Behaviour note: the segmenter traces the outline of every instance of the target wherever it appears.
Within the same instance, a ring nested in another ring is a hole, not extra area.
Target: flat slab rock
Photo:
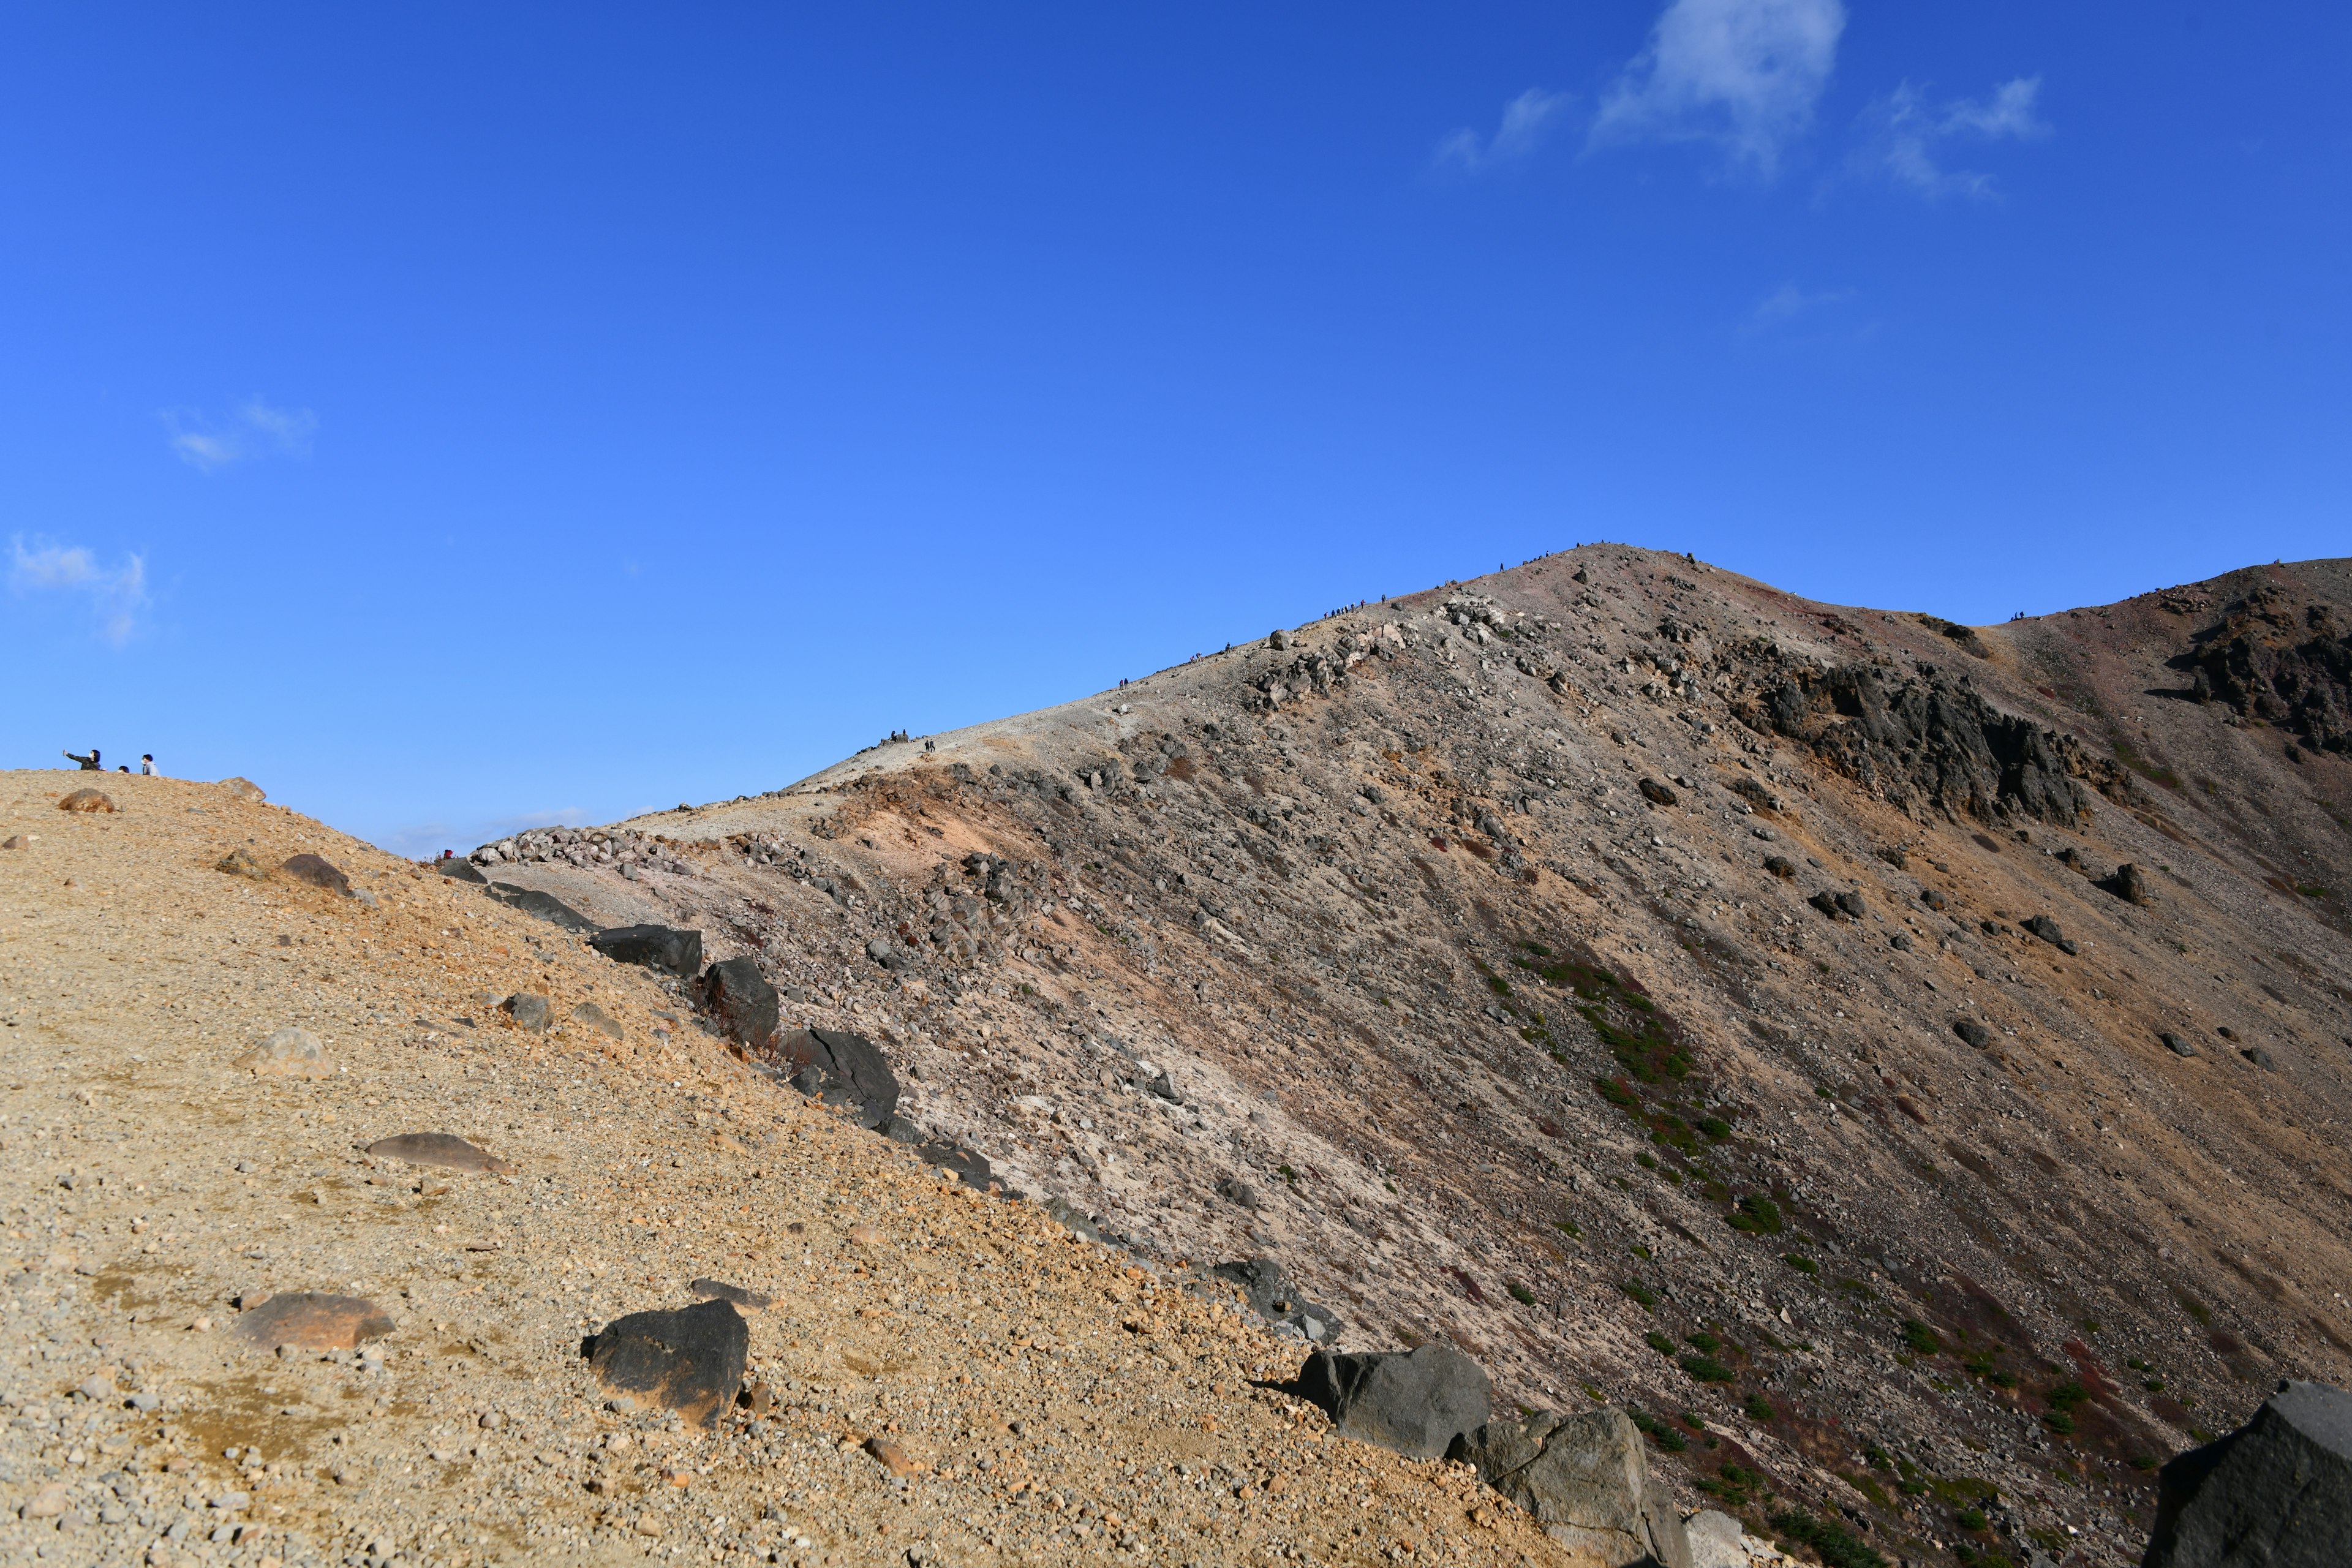
[[[1486,1425],[1491,1412],[1491,1383],[1486,1372],[1465,1353],[1449,1345],[1429,1343],[1409,1352],[1313,1353],[1285,1391],[1322,1407],[1341,1435],[1420,1459],[1443,1458],[1461,1437]]]
[[[396,1325],[371,1300],[360,1297],[314,1292],[296,1292],[272,1296],[240,1317],[234,1331],[236,1337],[257,1350],[273,1351],[282,1345],[308,1351],[351,1351],[362,1342],[390,1334]]]
[[[735,1305],[726,1300],[707,1300],[686,1309],[635,1312],[611,1321],[589,1342],[588,1352],[593,1370],[604,1389],[623,1398],[677,1411],[691,1424],[709,1426],[736,1396],[748,1359],[749,1328]]]
[[[860,1036],[824,1029],[798,1029],[784,1036],[775,1050],[779,1063],[793,1086],[805,1096],[821,1100],[824,1104],[851,1108],[861,1126],[877,1131],[888,1126],[899,1097],[899,1085],[878,1048]]]
[[[2287,1382],[2238,1430],[2171,1459],[2158,1474],[2158,1509],[2143,1568],[2312,1568],[2343,1563],[2352,1552],[2352,1393],[2315,1382]]]
[[[490,1154],[465,1139],[443,1132],[411,1132],[386,1138],[363,1146],[362,1152],[372,1157],[394,1159],[412,1164],[467,1173],[509,1174],[516,1169],[510,1163]]]
[[[740,1309],[761,1310],[772,1306],[772,1298],[759,1291],[711,1278],[698,1277],[688,1281],[688,1291],[699,1300],[717,1300],[728,1302]]]
[[[485,889],[489,896],[511,907],[572,931],[590,933],[599,929],[596,924],[548,892],[492,880]]]
[[[1568,1415],[1540,1411],[1524,1419],[1488,1423],[1457,1440],[1448,1457],[1471,1462],[1492,1488],[1520,1505],[1561,1544],[1595,1555],[1612,1568],[1654,1561],[1664,1568],[1694,1568],[1690,1543],[1671,1496],[1651,1486],[1643,1436],[1625,1412],[1612,1407]]]

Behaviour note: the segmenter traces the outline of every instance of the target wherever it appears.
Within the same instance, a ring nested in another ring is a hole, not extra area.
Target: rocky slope
[[[81,774],[0,773],[0,1552],[10,1563],[278,1564],[693,1562],[824,1563],[1571,1562],[1461,1466],[1413,1461],[1335,1437],[1319,1414],[1265,1384],[1297,1363],[1219,1280],[1082,1241],[1034,1207],[983,1195],[715,1047],[645,970],[611,962],[558,926],[226,786],[115,775],[99,781],[110,809],[65,811]],[[678,1415],[598,1374],[625,1316],[732,1294],[746,1331],[716,1396]]]
[[[1319,622],[1079,703],[869,751],[793,786],[599,830],[526,835],[477,853],[497,880],[551,895],[600,926],[646,921],[699,929],[710,958],[751,956],[785,994],[785,1023],[856,1031],[882,1044],[904,1087],[900,1121],[978,1149],[1007,1188],[1080,1212],[1144,1260],[1276,1258],[1320,1316],[1277,1310],[1285,1333],[1383,1349],[1447,1338],[1494,1373],[1500,1405],[1631,1404],[1687,1502],[1727,1505],[1762,1531],[1788,1505],[1834,1514],[1889,1559],[2136,1562],[2149,1516],[2150,1463],[2242,1419],[2282,1373],[2342,1382],[2352,1370],[2352,1281],[2342,1151],[2352,1044],[2346,891],[2352,884],[2352,572],[2343,561],[2255,568],[2108,605],[1988,628],[1809,602],[1685,558],[1601,544]]]

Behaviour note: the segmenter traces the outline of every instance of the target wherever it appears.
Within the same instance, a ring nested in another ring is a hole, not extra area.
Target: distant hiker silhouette
[[[80,771],[103,771],[99,747],[93,747],[91,752],[87,756],[78,755],[68,751],[62,753],[67,759],[77,763],[79,766]]]
[[[160,768],[156,766],[152,753],[142,754],[140,773],[146,776],[163,776]]]

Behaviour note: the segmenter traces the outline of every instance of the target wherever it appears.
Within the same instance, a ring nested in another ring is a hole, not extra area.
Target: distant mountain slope
[[[1529,1406],[1625,1398],[1651,1414],[1668,1474],[1760,1521],[1773,1496],[1843,1509],[1887,1553],[1922,1560],[1949,1548],[2137,1562],[2152,1494],[2143,1464],[2242,1419],[2276,1376],[2352,1373],[2352,1278],[2342,1152],[2352,1057],[2352,789],[2347,562],[2254,568],[2108,606],[1988,627],[1809,602],[1686,558],[1601,544],[1323,621],[1079,703],[867,752],[792,788],[630,824],[688,874],[530,858],[502,871],[600,914],[698,925],[714,957],[751,952],[787,994],[791,1021],[866,1032],[888,1048],[917,1121],[974,1143],[1017,1188],[1066,1198],[1144,1251],[1213,1261],[1270,1254],[1365,1347],[1449,1336]]]

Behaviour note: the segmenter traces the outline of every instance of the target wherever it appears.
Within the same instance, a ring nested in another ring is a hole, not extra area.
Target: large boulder
[[[2352,1536],[2352,1394],[2320,1383],[2287,1382],[2237,1431],[2175,1458],[2159,1471],[2158,1514],[2142,1568],[2313,1568],[2342,1563]]]
[[[1654,1562],[1666,1568],[1692,1568],[1690,1546],[1670,1494],[1651,1485],[1642,1435],[1623,1410],[1612,1407],[1570,1415],[1549,1412],[1482,1426],[1457,1441],[1448,1457],[1473,1463],[1488,1484],[1531,1513],[1556,1542],[1597,1556],[1612,1567]]]
[[[589,939],[590,945],[608,959],[692,979],[702,971],[703,946],[700,931],[642,924],[600,930]]]
[[[740,1384],[748,1356],[749,1329],[732,1302],[714,1298],[681,1310],[642,1311],[626,1315],[608,1324],[588,1342],[589,1358],[599,1382],[613,1394],[678,1412],[689,1425],[708,1426],[732,1403]]]
[[[780,1002],[774,987],[761,975],[755,961],[748,957],[738,957],[713,963],[702,977],[700,987],[703,1005],[729,1037],[750,1049],[767,1053],[776,1046],[780,1030]],[[698,933],[686,933],[694,936],[698,950]]]
[[[1254,1311],[1278,1329],[1291,1328],[1311,1343],[1327,1344],[1335,1338],[1344,1325],[1337,1314],[1319,1305],[1302,1299],[1279,1262],[1268,1257],[1216,1265],[1212,1272],[1242,1287]]]
[[[853,1108],[858,1123],[873,1131],[888,1126],[899,1096],[899,1085],[878,1048],[859,1036],[824,1029],[796,1029],[784,1037],[775,1053],[787,1079],[801,1093],[829,1105]]]
[[[326,858],[314,853],[301,853],[288,858],[279,868],[280,874],[290,879],[305,883],[325,890],[348,894],[352,891],[348,875]]]
[[[1450,1345],[1428,1343],[1408,1352],[1313,1353],[1286,1391],[1324,1409],[1341,1436],[1383,1447],[1415,1459],[1444,1458],[1458,1438],[1485,1426],[1491,1413],[1491,1382],[1472,1358]]]

